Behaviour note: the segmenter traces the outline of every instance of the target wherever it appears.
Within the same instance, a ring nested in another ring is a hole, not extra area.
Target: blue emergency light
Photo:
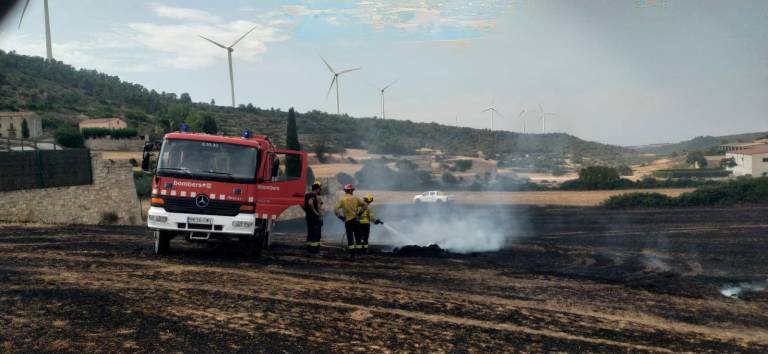
[[[188,124],[184,123],[183,122],[180,126],[180,131],[186,133],[191,131],[191,130]]]
[[[250,139],[252,135],[249,129],[245,128],[243,132],[243,138],[246,139]]]

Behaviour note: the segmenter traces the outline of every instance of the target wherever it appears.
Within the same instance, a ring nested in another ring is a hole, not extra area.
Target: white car
[[[413,199],[414,203],[447,203],[455,201],[455,196],[446,194],[442,192],[436,191],[428,191],[414,197]]]

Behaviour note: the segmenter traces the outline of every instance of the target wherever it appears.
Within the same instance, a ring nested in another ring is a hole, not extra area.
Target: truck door
[[[306,189],[307,167],[306,152],[299,151],[278,149],[266,154],[266,159],[257,186],[256,201],[257,211],[269,214],[270,219],[278,216],[290,206],[303,204]]]

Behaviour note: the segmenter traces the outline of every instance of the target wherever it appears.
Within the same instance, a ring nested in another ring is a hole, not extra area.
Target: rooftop
[[[732,154],[748,155],[767,154],[768,152],[768,144],[763,144],[742,150],[732,152],[728,152]]]

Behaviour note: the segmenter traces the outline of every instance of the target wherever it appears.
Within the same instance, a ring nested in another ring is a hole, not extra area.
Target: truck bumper
[[[183,232],[217,233],[226,234],[253,235],[255,231],[255,227],[256,223],[255,214],[249,214],[241,213],[235,216],[227,216],[209,215],[178,213],[171,213],[160,207],[151,207],[148,212],[147,224],[150,229],[157,230],[165,230]],[[188,217],[199,217],[210,218],[212,222],[211,226],[194,224],[188,224]]]

